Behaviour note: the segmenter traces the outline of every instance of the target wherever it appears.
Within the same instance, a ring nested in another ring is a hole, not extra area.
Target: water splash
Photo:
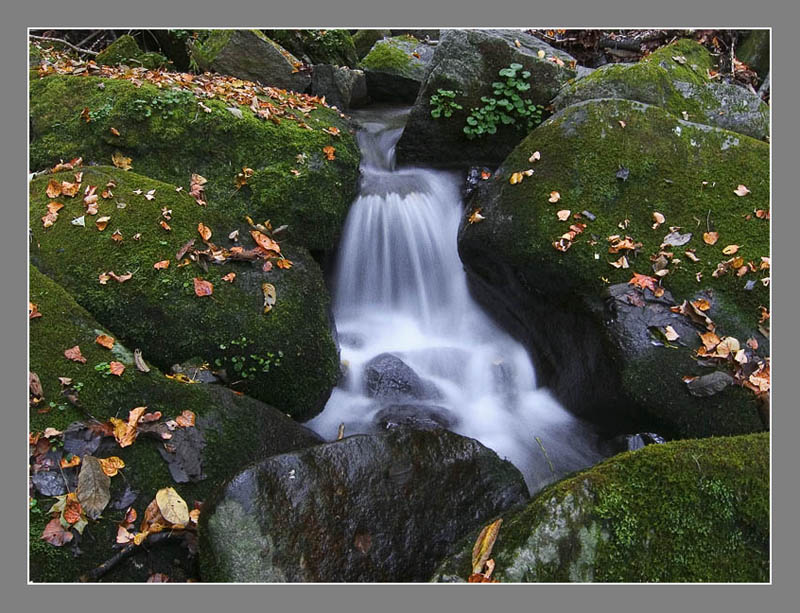
[[[525,348],[493,323],[470,296],[463,267],[457,253],[457,232],[463,210],[456,175],[422,168],[395,169],[394,147],[402,132],[397,112],[385,114],[382,121],[364,113],[358,138],[362,154],[362,178],[360,194],[352,206],[345,225],[338,258],[334,292],[334,313],[347,375],[334,390],[323,412],[306,424],[327,439],[335,438],[339,424],[344,422],[346,434],[375,431],[374,416],[387,405],[367,393],[365,366],[372,358],[388,352],[403,360],[421,379],[438,390],[436,399],[416,403],[434,407],[447,414],[452,431],[477,439],[520,468],[532,493],[567,473],[590,465],[601,459],[592,429],[566,412],[545,388],[537,388],[534,369]]]

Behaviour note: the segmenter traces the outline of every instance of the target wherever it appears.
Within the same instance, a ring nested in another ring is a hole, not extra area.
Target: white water
[[[547,390],[537,387],[534,368],[524,347],[495,325],[470,296],[455,239],[463,210],[456,175],[420,168],[394,169],[394,148],[403,127],[392,127],[364,113],[358,138],[362,153],[362,183],[360,193],[349,212],[339,252],[334,292],[334,313],[347,375],[334,391],[323,412],[306,424],[327,439],[335,439],[340,422],[345,424],[346,435],[377,430],[371,419],[383,407],[376,399],[365,396],[364,365],[372,358],[387,351],[399,357],[421,377],[436,384],[443,397],[429,403],[449,410],[456,421],[451,430],[479,441],[516,465],[522,472],[532,493],[567,473],[593,464],[602,458],[595,449],[593,432],[563,409]],[[397,114],[386,119],[397,124]]]

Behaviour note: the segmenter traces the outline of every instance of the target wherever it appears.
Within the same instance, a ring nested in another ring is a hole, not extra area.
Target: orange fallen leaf
[[[706,244],[710,245],[714,245],[717,241],[719,237],[718,232],[707,232],[703,234],[703,239]]]
[[[158,270],[169,268],[170,260],[163,260],[158,262],[154,263],[154,268]]]
[[[282,258],[277,260],[277,266],[282,269],[290,269],[292,266],[292,262],[286,258]]]
[[[643,289],[647,288],[651,290],[654,294],[656,293],[657,279],[646,275],[633,272],[633,278],[627,282]]]
[[[722,249],[724,255],[731,255],[736,254],[740,247],[739,245],[729,245]]]
[[[77,195],[77,194],[80,189],[80,182],[73,183],[65,181],[62,181],[61,186],[61,195],[69,197],[73,197]]]
[[[193,278],[194,286],[194,290],[196,295],[200,297],[212,295],[213,291],[213,284],[207,281],[203,280],[199,278]]]
[[[124,461],[120,458],[116,456],[105,458],[99,458],[100,465],[104,473],[110,477],[116,476],[119,470],[125,467]]]
[[[160,225],[164,230],[168,231],[171,231],[171,228],[167,222],[163,220],[160,221]]]
[[[121,363],[113,360],[110,364],[110,373],[117,376],[121,376],[125,370],[125,366]]]
[[[38,305],[29,301],[29,320],[32,319],[37,318],[42,316],[42,313],[38,311]]]
[[[57,517],[51,520],[46,526],[40,538],[53,545],[59,547],[71,541],[73,537],[72,532],[64,529],[59,518]]]
[[[118,275],[113,271],[107,272],[108,278],[113,278],[116,282],[122,283],[128,280],[132,277],[133,273],[129,272],[129,271],[122,275]]]
[[[69,460],[63,457],[60,461],[60,468],[68,468],[76,466],[80,464],[81,460],[80,456],[73,454]],[[69,523],[74,523],[73,521]]]
[[[116,128],[112,127],[111,126],[110,130],[112,134],[116,136],[120,136],[120,133]]]
[[[559,201],[561,196],[559,192],[557,191],[551,191],[550,194],[550,198],[547,200],[551,203],[555,203]]]
[[[102,216],[104,217],[100,217],[96,220],[95,224],[99,231],[104,231],[108,224],[111,218],[110,216]]]
[[[56,198],[62,194],[62,184],[54,179],[50,179],[46,189],[46,193],[49,198]]]
[[[177,425],[184,428],[194,426],[196,417],[192,411],[188,410],[184,410],[180,415],[175,418]]]
[[[104,335],[98,335],[95,340],[96,343],[110,350],[114,347],[115,339],[107,335],[103,334]]]
[[[90,112],[88,107],[84,107],[80,113],[80,117],[85,120],[86,123],[89,123],[91,120]]]
[[[697,310],[701,311],[705,311],[709,310],[711,306],[709,302],[705,299],[699,299],[697,300],[691,301],[692,306],[694,306]]]
[[[132,159],[124,156],[121,152],[117,151],[112,156],[112,162],[116,167],[126,171],[131,169],[132,167],[131,163]]]
[[[266,251],[273,251],[280,254],[280,248],[279,244],[269,237],[258,230],[252,230],[249,232],[259,247]]]
[[[486,218],[480,213],[481,209],[479,208],[473,211],[470,215],[468,219],[468,223],[471,224],[478,223],[484,220]]]
[[[75,345],[75,346],[64,351],[64,355],[66,358],[76,362],[82,363],[86,363],[86,359],[81,353],[79,345]]]
[[[510,176],[509,183],[513,185],[520,183],[523,179],[524,178],[524,174],[520,172],[515,172]]]
[[[211,229],[205,226],[202,222],[198,224],[197,229],[198,232],[204,241],[208,241],[211,237],[212,233]]]
[[[231,283],[233,283],[236,277],[236,273],[232,272],[229,273],[222,277],[222,280]]]
[[[335,147],[329,145],[324,147],[323,146],[323,151],[327,159],[327,160],[331,161],[335,159]]]
[[[711,351],[715,349],[720,342],[721,339],[713,332],[708,332],[702,333],[698,333],[704,346],[707,351]]]

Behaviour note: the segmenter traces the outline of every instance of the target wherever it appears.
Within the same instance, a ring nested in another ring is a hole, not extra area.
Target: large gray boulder
[[[398,160],[402,163],[421,163],[441,167],[464,167],[477,164],[497,165],[527,133],[510,126],[501,127],[496,134],[469,140],[463,130],[471,108],[483,106],[482,97],[492,96],[492,83],[500,81],[499,71],[515,63],[522,65],[522,69],[530,72],[530,88],[524,96],[536,104],[547,106],[563,85],[577,75],[574,58],[539,39],[520,31],[478,29],[474,30],[443,30],[408,120],[407,126],[397,146]],[[451,117],[432,118],[430,101],[440,88],[456,92],[455,102],[464,108],[454,111]]]
[[[190,46],[190,54],[200,69],[225,74],[279,88],[301,92],[305,92],[310,85],[311,77],[309,73],[301,70],[302,64],[299,60],[285,49],[267,37],[259,30],[212,30],[201,34]]]
[[[492,578],[504,582],[768,582],[770,574],[770,544],[769,437],[766,433],[741,436],[674,442],[625,453],[554,485],[537,495],[524,510],[506,514],[491,554],[496,564]],[[445,561],[437,570],[434,581],[464,582],[471,572],[471,554],[477,535],[477,529],[463,540],[459,553]]]
[[[735,84],[709,79],[709,71],[717,65],[712,56],[702,45],[687,39],[682,39],[674,44],[663,47],[635,64],[609,64],[564,87],[552,103],[556,111],[581,101],[603,98],[623,98],[660,106],[679,118],[727,129],[760,139],[769,135],[769,108],[756,93]]]
[[[434,54],[433,47],[409,35],[386,38],[377,41],[370,51],[361,61],[360,65],[365,71],[369,96],[376,100],[397,103],[413,103],[426,73],[426,69]]]
[[[443,430],[424,431],[395,428],[384,434],[355,436],[302,451],[272,457],[241,472],[205,507],[201,519],[201,575],[207,581],[264,582],[353,582],[424,581],[462,535],[493,516],[527,500],[527,490],[519,470],[476,441]]]
[[[343,111],[366,104],[369,100],[365,75],[362,70],[355,70],[330,64],[317,64],[313,68],[311,91],[316,96],[325,97],[326,103]]]

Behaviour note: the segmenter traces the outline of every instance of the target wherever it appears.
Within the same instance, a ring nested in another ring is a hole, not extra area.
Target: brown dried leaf
[[[731,255],[736,254],[740,247],[739,245],[729,245],[722,249],[724,255]]]
[[[115,476],[119,470],[125,467],[124,461],[120,458],[116,456],[111,456],[111,457],[99,459],[100,466],[105,474],[109,477]]]
[[[103,471],[100,461],[95,457],[86,454],[83,459],[82,467],[78,476],[77,497],[87,517],[91,519],[97,519],[110,501],[110,477]]]
[[[124,156],[121,152],[117,151],[112,156],[112,162],[116,167],[127,171],[131,169],[132,167],[131,163],[132,159]]]
[[[211,229],[205,226],[202,222],[198,224],[197,229],[198,232],[204,241],[208,241],[211,237],[212,233]]]
[[[273,251],[276,253],[280,253],[280,245],[268,236],[257,230],[252,230],[249,232],[259,247],[266,251]]]
[[[199,278],[194,278],[194,290],[196,295],[200,297],[212,295],[213,291],[213,284],[207,281],[203,280]]]
[[[185,428],[194,426],[196,418],[195,414],[189,410],[184,410],[180,415],[175,418],[175,421],[179,427]]]
[[[97,336],[95,340],[96,343],[110,350],[114,347],[115,339],[107,335],[103,334]]]
[[[72,532],[64,529],[59,518],[57,517],[51,520],[46,526],[40,538],[54,546],[59,547],[71,541],[73,536]]]
[[[86,363],[86,359],[81,353],[80,348],[77,344],[75,346],[64,351],[64,356],[68,359],[77,362],[82,363]]]
[[[140,372],[144,372],[146,373],[150,371],[149,367],[147,366],[142,357],[141,350],[137,348],[134,351],[134,362],[136,367]]]
[[[555,203],[559,201],[561,197],[560,193],[557,191],[550,191],[550,196],[548,200],[551,203]]]
[[[473,574],[482,572],[484,565],[489,558],[494,544],[496,540],[503,520],[501,518],[483,528],[479,534],[472,551],[472,568]]]
[[[170,261],[168,260],[164,260],[157,262],[153,265],[154,269],[160,270],[168,268],[169,266]]]
[[[714,245],[717,241],[719,237],[718,232],[707,232],[703,234],[703,239],[706,244],[710,245]]]
[[[264,296],[264,314],[270,311],[276,302],[276,291],[275,287],[271,284],[267,283],[262,283],[262,289]]]
[[[117,361],[111,361],[110,364],[110,373],[117,376],[121,376],[125,370],[125,366],[121,363]]]
[[[42,316],[42,313],[38,311],[38,305],[29,301],[29,320],[37,318]]]
[[[232,272],[229,273],[222,277],[222,280],[231,283],[233,283],[236,277],[236,273]]]

